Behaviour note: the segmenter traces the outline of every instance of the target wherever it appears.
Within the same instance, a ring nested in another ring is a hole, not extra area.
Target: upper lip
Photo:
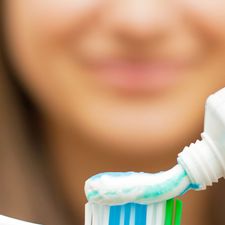
[[[131,54],[127,55],[119,54],[99,54],[95,52],[91,52],[87,54],[79,54],[79,59],[80,57],[81,61],[87,65],[94,66],[114,66],[112,65],[118,66],[123,64],[124,65],[140,66],[153,65],[157,65],[172,66],[181,67],[189,65],[193,63],[194,57],[190,57],[186,55],[169,55],[161,54],[149,55],[151,56],[144,54]]]
[[[103,59],[98,59],[88,60],[87,62],[90,66],[98,69],[99,68],[130,68],[142,70],[143,69],[147,69],[153,68],[151,69],[158,68],[176,69],[180,69],[183,68],[191,64],[188,61],[179,59],[167,59],[163,58],[159,59],[135,59],[135,60],[116,58],[107,58]]]

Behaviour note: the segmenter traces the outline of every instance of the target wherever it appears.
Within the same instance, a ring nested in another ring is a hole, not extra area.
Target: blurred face
[[[55,121],[71,128],[88,142],[103,147],[108,151],[113,148],[115,152],[119,150],[130,154],[141,153],[161,154],[186,144],[196,136],[201,130],[205,98],[211,93],[225,85],[225,0],[172,0],[168,1],[148,0],[53,0],[6,0],[6,38],[11,58],[18,72],[19,77],[44,112]]]

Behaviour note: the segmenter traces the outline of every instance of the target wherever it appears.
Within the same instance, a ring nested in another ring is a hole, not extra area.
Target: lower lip
[[[144,92],[160,92],[169,88],[170,88],[176,84],[181,76],[181,73],[185,66],[180,63],[169,62],[158,62],[156,63],[112,63],[98,64],[91,67],[92,71],[100,81],[104,85],[111,88],[131,93]]]

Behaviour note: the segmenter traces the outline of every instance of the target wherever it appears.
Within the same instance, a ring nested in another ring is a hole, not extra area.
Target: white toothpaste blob
[[[178,165],[167,171],[154,174],[130,172],[120,173],[102,173],[94,176],[88,179],[85,184],[85,190],[88,201],[100,204],[111,205],[115,205],[124,204],[130,202],[148,204],[164,201],[183,194],[190,189],[202,190],[213,183],[218,181],[218,179],[225,176],[225,87],[208,98],[206,104],[204,128],[204,132],[201,134],[202,140],[190,145],[189,147],[185,147],[183,151],[177,157]]]
[[[124,204],[130,202],[140,203],[144,204],[148,204],[161,201],[175,197],[184,193],[190,189],[199,189],[199,184],[192,184],[185,171],[180,165],[176,165],[176,166],[166,172],[162,172],[154,174],[139,172],[141,173],[132,172],[116,173],[118,172],[110,173],[102,173],[94,176],[88,179],[85,184],[85,190],[87,198],[89,202],[93,202],[101,204],[112,205]]]

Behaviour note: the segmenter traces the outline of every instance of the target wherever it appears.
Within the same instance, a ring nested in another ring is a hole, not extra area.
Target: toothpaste
[[[174,197],[183,194],[190,189],[200,189],[200,185],[192,183],[184,169],[178,164],[170,170],[153,174],[149,173],[138,172],[126,172],[102,173],[94,176],[88,179],[85,184],[85,190],[88,201],[100,204],[107,205],[115,205],[124,204],[130,202],[145,204],[149,204],[166,200]]]
[[[206,104],[204,128],[204,132],[201,134],[202,140],[197,141],[189,146],[184,148],[182,152],[178,154],[178,164],[171,169],[167,171],[154,174],[140,172],[140,173],[133,172],[117,173],[119,172],[109,173],[102,173],[94,176],[88,179],[85,184],[85,190],[88,201],[100,204],[111,205],[115,205],[124,204],[130,202],[145,204],[149,204],[164,201],[186,193],[189,189],[202,190],[214,182],[218,182],[218,178],[225,177],[225,91],[225,87],[208,98]]]

